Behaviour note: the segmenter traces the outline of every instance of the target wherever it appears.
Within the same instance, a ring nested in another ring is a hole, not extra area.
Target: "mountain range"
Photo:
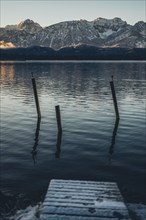
[[[0,28],[0,48],[20,47],[25,48],[35,46],[45,47],[49,47],[55,50],[66,47],[73,47],[77,45],[85,45],[98,47],[103,48],[127,48],[131,49],[136,48],[146,48],[146,22],[142,21],[137,22],[135,25],[131,25],[119,18],[108,19],[99,17],[92,21],[82,20],[66,21],[45,27],[42,27],[37,23],[29,19],[27,19],[15,25],[7,25],[6,27]]]

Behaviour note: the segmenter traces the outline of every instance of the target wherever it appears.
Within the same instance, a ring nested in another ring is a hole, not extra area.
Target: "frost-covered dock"
[[[99,220],[117,220],[121,219],[126,220],[130,220],[129,214],[120,192],[116,183],[108,182],[83,181],[71,180],[57,180],[53,179],[50,183],[47,193],[40,212],[40,220]]]

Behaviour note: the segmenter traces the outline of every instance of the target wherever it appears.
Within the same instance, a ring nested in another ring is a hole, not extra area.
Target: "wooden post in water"
[[[121,118],[119,116],[119,114],[117,102],[115,90],[114,86],[113,77],[112,75],[112,81],[110,81],[110,83],[112,94],[114,105],[116,116],[117,119]]]
[[[58,132],[62,132],[61,118],[60,111],[60,107],[58,104],[56,107],[55,105],[56,114],[57,124],[58,128]]]
[[[39,118],[41,118],[41,114],[40,109],[38,97],[36,84],[35,79],[33,75],[33,73],[31,73],[32,75],[32,82],[34,94],[36,106],[38,117]]]

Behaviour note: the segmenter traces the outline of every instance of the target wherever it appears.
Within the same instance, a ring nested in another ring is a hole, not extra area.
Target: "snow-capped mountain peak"
[[[117,47],[125,47],[129,48],[142,47],[146,47],[146,23],[142,21],[137,22],[134,26],[128,24],[120,18],[116,17],[112,19],[109,19],[98,17],[92,21],[88,21],[83,19],[70,21],[61,22],[53,25],[42,28],[39,24],[34,22],[33,20],[27,19],[23,21],[16,25],[8,25],[4,28],[1,28],[0,33],[0,41],[10,42],[17,47],[28,47],[34,45],[42,46],[51,47],[55,49],[59,49],[63,47],[79,44],[83,44],[92,45],[100,47],[111,47],[117,45]]]
[[[24,30],[29,33],[36,33],[42,29],[42,28],[39,24],[34,22],[33,20],[27,19],[21,22],[17,25],[17,28],[21,30]]]

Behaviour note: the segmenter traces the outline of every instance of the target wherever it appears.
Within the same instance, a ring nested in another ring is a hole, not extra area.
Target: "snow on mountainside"
[[[99,17],[92,21],[82,20],[67,21],[58,23],[47,27],[43,28],[38,24],[29,19],[23,21],[16,25],[8,25],[4,28],[0,28],[0,41],[4,41],[5,43],[10,42],[17,47],[29,47],[35,45],[48,47],[52,47],[54,49],[60,49],[60,48],[78,44],[83,44],[92,45],[100,47],[115,47],[137,48],[141,47],[142,48],[146,47],[146,23],[142,21],[137,22],[134,26],[127,24],[127,22],[119,18],[108,19]]]
[[[25,19],[27,20],[21,22],[17,25],[8,25],[4,28],[7,30],[24,30],[29,33],[36,33],[41,30],[42,30],[42,27],[37,23],[36,23],[29,19]]]
[[[23,30],[24,30],[29,33],[33,33],[31,34],[36,33],[41,30],[42,30],[42,27],[37,23],[36,23],[29,19],[26,20],[21,22],[17,25],[18,29]]]

